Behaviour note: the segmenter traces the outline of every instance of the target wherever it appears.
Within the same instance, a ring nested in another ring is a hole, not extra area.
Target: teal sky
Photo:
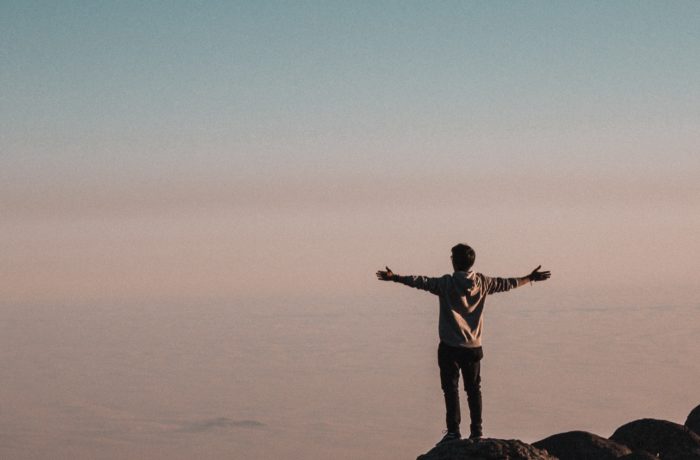
[[[692,1],[540,2],[275,2],[183,1],[59,2],[3,1],[0,6],[0,104],[0,175],[8,235],[17,261],[38,242],[26,243],[27,228],[48,217],[71,220],[107,215],[126,219],[178,209],[186,215],[164,227],[185,228],[192,210],[208,209],[213,203],[233,215],[247,215],[250,226],[231,233],[243,248],[250,247],[263,214],[285,230],[277,243],[297,241],[308,229],[296,219],[324,216],[333,223],[327,231],[350,249],[370,236],[347,228],[386,224],[378,216],[418,225],[428,235],[432,226],[455,225],[447,205],[441,215],[433,204],[472,196],[480,201],[477,215],[497,215],[483,224],[482,241],[495,224],[497,234],[517,233],[517,219],[528,224],[525,207],[550,223],[556,218],[560,235],[580,227],[582,221],[593,223],[601,242],[609,232],[594,209],[602,207],[613,217],[638,205],[641,214],[661,216],[652,222],[616,221],[615,231],[621,239],[633,228],[651,229],[668,224],[686,250],[698,222],[677,217],[698,209],[700,172],[700,3]],[[473,216],[442,236],[449,241],[461,233],[468,238]],[[61,256],[70,259],[81,227],[73,228]],[[421,235],[393,227],[407,245]],[[562,208],[580,217],[567,220],[547,213]],[[32,227],[42,244],[56,248],[56,241]],[[402,203],[401,211],[374,209],[381,203]],[[146,238],[151,225],[133,228],[134,238]],[[337,213],[357,216],[349,222],[334,220]],[[202,239],[202,230],[181,238]],[[517,237],[498,244],[517,246]],[[551,250],[570,239],[561,236]],[[695,268],[687,258],[682,269]]]
[[[84,172],[160,174],[164,171],[186,174],[193,169],[201,173],[302,175],[409,172],[419,168],[438,173],[458,163],[477,162],[479,169],[600,169],[649,167],[661,153],[670,158],[664,172],[677,173],[698,165],[696,128],[700,123],[700,8],[697,2],[75,2],[4,2],[2,8],[2,132],[7,174],[33,176],[43,170],[49,176]],[[610,143],[614,139],[629,148],[595,152],[590,142]],[[661,150],[666,143],[678,148],[670,154]]]

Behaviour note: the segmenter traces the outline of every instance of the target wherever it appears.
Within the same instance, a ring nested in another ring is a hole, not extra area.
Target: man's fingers
[[[387,272],[391,272],[391,270],[388,266],[384,267],[386,268]]]
[[[535,268],[531,274],[532,279],[535,281],[539,281],[549,279],[551,275],[551,271],[542,271],[544,272],[537,271],[541,268],[540,264],[537,268]]]
[[[376,272],[376,275],[379,280],[389,280],[388,273],[380,270]]]

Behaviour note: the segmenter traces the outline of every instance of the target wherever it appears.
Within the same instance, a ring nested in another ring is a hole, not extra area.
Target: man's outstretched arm
[[[523,277],[513,278],[485,277],[487,286],[486,289],[487,294],[491,294],[505,291],[522,286],[528,283],[542,281],[549,279],[551,275],[550,271],[540,271],[541,265],[540,265],[529,274]]]
[[[380,270],[376,272],[377,278],[382,281],[394,281],[415,288],[428,291],[434,294],[439,294],[439,278],[434,278],[422,276],[401,276],[394,273],[386,266],[386,271]]]

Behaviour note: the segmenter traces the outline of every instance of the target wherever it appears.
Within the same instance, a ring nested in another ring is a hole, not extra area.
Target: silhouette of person
[[[527,283],[547,280],[550,276],[550,271],[540,271],[541,265],[524,277],[514,278],[490,277],[470,270],[475,260],[475,251],[466,244],[458,244],[451,249],[451,258],[454,272],[441,277],[403,276],[393,273],[387,266],[385,271],[380,270],[376,273],[378,280],[395,282],[433,293],[439,297],[439,330],[438,363],[440,371],[441,386],[444,394],[446,413],[446,433],[437,445],[461,439],[460,426],[461,419],[459,399],[459,374],[461,370],[470,413],[470,439],[479,440],[482,436],[482,410],[480,361],[483,357],[481,342],[483,323],[483,312],[486,296],[522,286]]]

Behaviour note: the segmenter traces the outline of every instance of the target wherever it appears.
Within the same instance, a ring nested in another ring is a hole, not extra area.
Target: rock
[[[664,420],[646,419],[641,419],[626,424],[617,429],[610,438],[633,449],[638,449],[646,451],[653,455],[658,455],[663,460],[700,460],[700,436],[691,431],[688,427]]]
[[[693,409],[688,416],[686,421],[684,425],[697,434],[700,435],[700,405],[699,405]]]
[[[544,449],[561,460],[586,460],[590,459],[605,460],[613,460],[631,453],[631,449],[626,446],[594,434],[582,431],[572,431],[563,433],[557,434],[531,444],[540,449]]]
[[[556,457],[551,456],[545,451],[536,448],[530,445],[517,440],[483,439],[477,442],[466,439],[449,443],[435,447],[425,454],[418,457],[417,460],[497,460],[505,459],[514,460],[556,460]]]

